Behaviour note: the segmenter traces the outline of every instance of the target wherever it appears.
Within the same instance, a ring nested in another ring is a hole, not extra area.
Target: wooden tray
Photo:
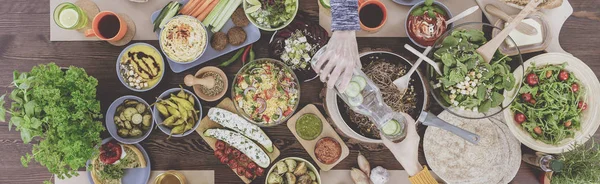
[[[293,134],[305,149],[322,171],[328,171],[344,159],[349,155],[349,149],[342,139],[339,136],[329,123],[323,116],[317,108],[313,104],[309,104],[289,119],[287,123],[288,127]],[[315,156],[314,151],[315,146],[319,139],[324,137],[330,137],[336,140],[340,143],[342,150],[340,158],[336,162],[332,164],[324,164],[319,161]],[[295,125],[298,118],[305,114],[313,114],[320,118],[322,122],[323,127],[322,132],[318,137],[312,140],[305,140],[297,135]]]
[[[211,120],[206,116],[201,120],[200,124],[196,130],[196,131],[213,150],[215,150],[215,144],[217,140],[217,139],[210,137],[204,136],[203,133],[205,130],[213,128],[222,128],[224,127]],[[231,99],[229,98],[224,98],[216,107],[224,109],[232,112],[236,112],[234,105]],[[268,152],[263,148],[271,160],[272,164],[275,160],[280,154],[280,150],[274,145],[274,150],[270,153]],[[236,173],[244,183],[248,184],[252,182],[253,181],[243,176],[239,176],[236,171],[232,169],[234,173]]]

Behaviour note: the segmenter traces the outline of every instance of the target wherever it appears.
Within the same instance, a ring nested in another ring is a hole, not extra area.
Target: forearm
[[[331,0],[332,20],[332,31],[360,30],[360,26],[358,12],[358,0]]]

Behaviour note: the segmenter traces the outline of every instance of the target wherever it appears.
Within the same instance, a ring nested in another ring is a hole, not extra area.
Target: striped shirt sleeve
[[[331,0],[332,24],[332,31],[360,30],[360,26],[358,12],[358,0]]]

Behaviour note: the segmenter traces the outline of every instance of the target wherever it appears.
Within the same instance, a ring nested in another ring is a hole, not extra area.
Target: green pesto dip
[[[313,140],[321,134],[322,130],[322,122],[320,118],[313,114],[303,114],[296,122],[296,131],[297,133],[302,139],[307,140]]]

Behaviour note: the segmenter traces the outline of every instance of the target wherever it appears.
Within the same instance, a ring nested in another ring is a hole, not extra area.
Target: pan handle
[[[479,135],[473,133],[448,123],[434,115],[426,111],[422,111],[419,116],[418,121],[420,122],[424,125],[437,127],[448,131],[456,135],[457,135],[471,143],[476,145],[479,143],[480,139]]]

